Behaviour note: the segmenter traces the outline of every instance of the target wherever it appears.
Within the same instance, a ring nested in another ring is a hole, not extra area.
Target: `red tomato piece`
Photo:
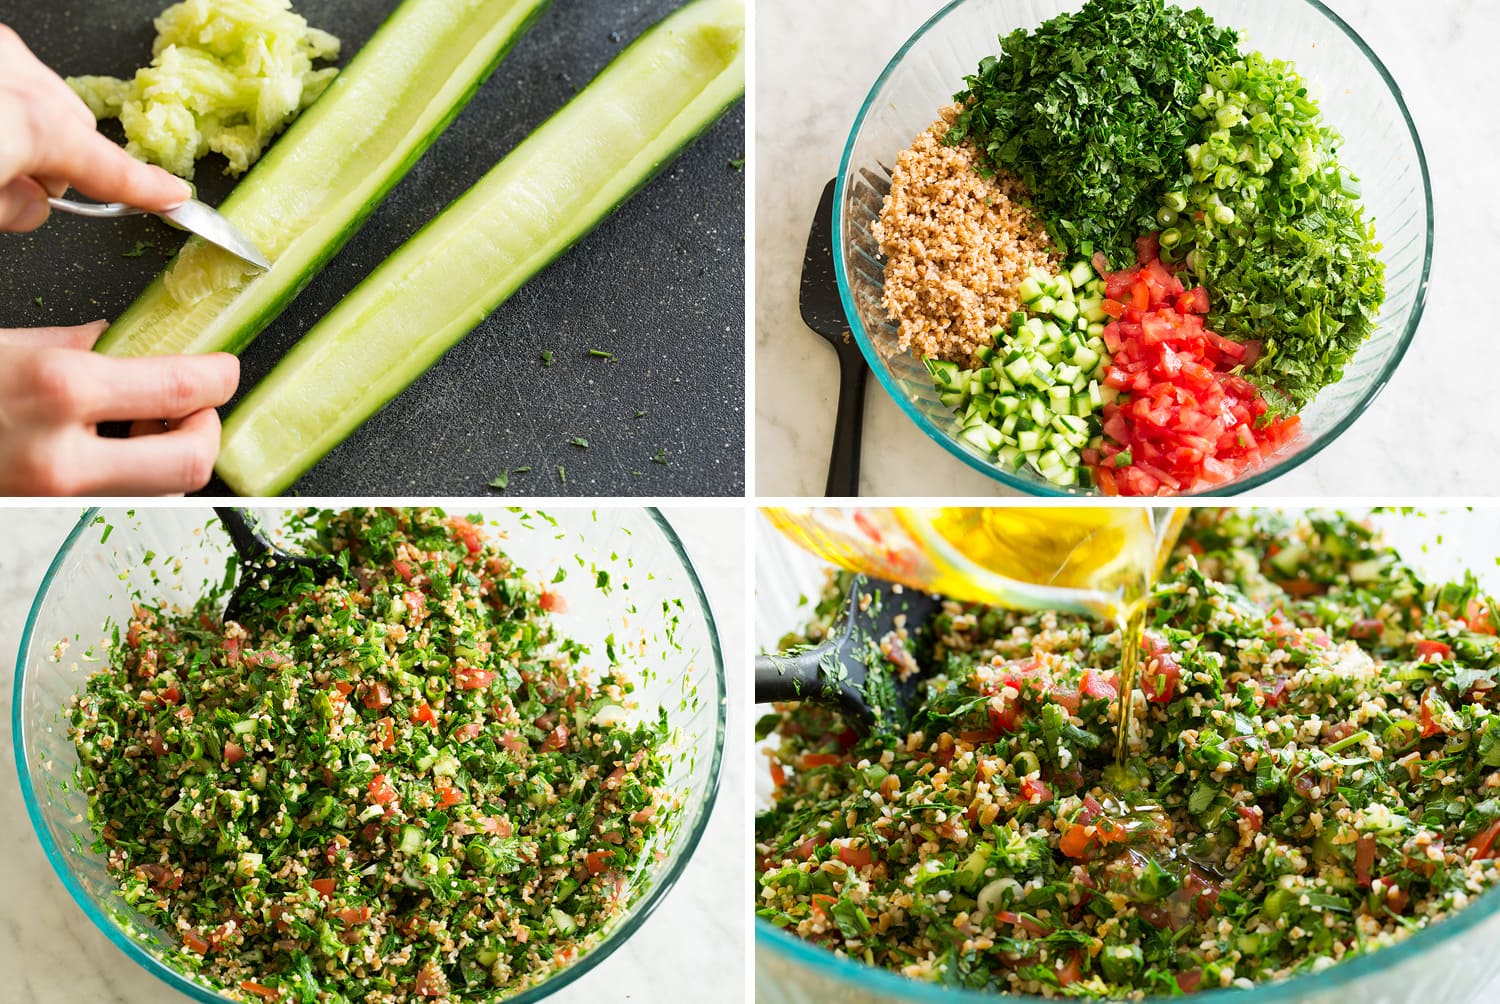
[[[389,717],[383,717],[377,723],[377,731],[381,747],[386,750],[393,749],[395,744],[394,720]]]
[[[411,718],[413,722],[420,724],[427,724],[434,725],[438,722],[434,711],[428,703],[422,702],[412,713]]]
[[[460,668],[455,673],[455,681],[461,689],[481,689],[489,686],[498,676],[497,672],[470,667]]]
[[[330,878],[313,879],[310,884],[315,891],[325,898],[331,898],[334,894],[336,886],[334,879]]]
[[[268,1000],[275,1000],[281,998],[281,993],[279,989],[267,986],[251,980],[245,980],[240,982],[240,988],[247,992],[255,994]]]
[[[613,859],[614,851],[600,850],[588,854],[585,858],[585,867],[590,875],[600,874],[608,869]]]
[[[476,722],[463,724],[453,731],[453,738],[460,743],[465,743],[471,741],[479,736],[483,730],[483,726]]]
[[[378,805],[388,805],[398,797],[394,789],[389,783],[385,774],[381,773],[374,776],[368,786],[368,793],[371,803]]]
[[[856,868],[866,867],[871,864],[873,857],[871,850],[867,847],[856,847],[844,846],[839,849],[838,856],[844,863]]]
[[[245,755],[244,749],[237,743],[232,741],[224,743],[224,759],[226,764],[232,765],[239,762],[244,759]]]
[[[1474,859],[1477,860],[1489,858],[1494,856],[1494,847],[1497,837],[1500,837],[1500,819],[1496,821],[1466,842],[1466,849],[1474,851]]]
[[[1414,649],[1419,660],[1424,662],[1441,661],[1451,658],[1453,654],[1452,648],[1443,642],[1432,640],[1423,639],[1414,642]]]
[[[363,702],[365,707],[374,710],[384,709],[390,705],[392,700],[388,685],[382,682],[377,682],[367,691]]]

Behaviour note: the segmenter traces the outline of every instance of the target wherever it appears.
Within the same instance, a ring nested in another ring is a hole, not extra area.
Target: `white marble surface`
[[[1500,467],[1475,458],[1472,431],[1487,437],[1500,421],[1500,398],[1492,390],[1493,326],[1475,322],[1471,293],[1488,285],[1484,270],[1500,240],[1500,200],[1492,184],[1500,154],[1500,120],[1485,103],[1493,88],[1493,40],[1500,31],[1500,5],[1493,0],[1430,0],[1414,18],[1412,5],[1384,0],[1326,0],[1379,54],[1403,90],[1426,149],[1435,189],[1437,239],[1429,301],[1417,340],[1388,387],[1355,426],[1317,457],[1259,492],[1277,496],[1500,495]],[[807,230],[825,182],[834,174],[849,127],[869,87],[894,52],[942,3],[937,0],[864,0],[853,17],[849,5],[788,0],[759,0],[756,74],[755,181],[756,493],[763,496],[820,495],[824,488],[836,397],[837,371],[834,353],[800,321],[796,299]],[[868,390],[861,491],[866,496],[985,496],[999,487],[929,441],[872,379]]]
[[[80,510],[59,508],[50,510],[0,509],[0,743],[5,759],[0,771],[0,975],[0,1000],[13,1004],[183,1004],[189,1001],[135,966],[97,931],[66,893],[36,842],[16,783],[11,750],[10,712],[12,676],[24,618],[45,569]],[[748,867],[745,848],[747,793],[742,752],[749,744],[745,701],[731,700],[724,772],[714,815],[683,876],[640,930],[604,962],[552,998],[561,1004],[686,999],[722,1004],[745,1001],[747,912],[735,891],[747,887]],[[738,507],[665,511],[681,535],[701,575],[717,619],[733,686],[744,677],[737,670],[749,643],[744,626],[744,511]]]

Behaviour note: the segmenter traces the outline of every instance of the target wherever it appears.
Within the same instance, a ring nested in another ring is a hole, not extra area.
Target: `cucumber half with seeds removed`
[[[744,6],[742,0],[693,0],[641,36],[577,96],[373,272],[310,331],[232,413],[225,424],[217,471],[236,492],[253,496],[278,494],[421,374],[524,283],[604,219],[742,96],[744,89]]]
[[[306,110],[218,208],[274,263],[269,271],[258,274],[230,254],[192,237],[170,265],[106,332],[96,348],[111,355],[151,355],[243,350],[338,250],[453,119],[503,56],[552,0],[404,0],[310,109]]]

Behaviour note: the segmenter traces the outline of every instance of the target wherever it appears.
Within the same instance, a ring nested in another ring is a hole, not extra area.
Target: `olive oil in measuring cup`
[[[1122,636],[1117,761],[1123,765],[1132,708],[1131,696],[1141,661],[1147,597],[1182,527],[1187,510],[1062,506],[1045,508],[1029,507],[764,510],[772,523],[803,547],[844,568],[961,600],[1024,610],[1056,610],[1093,616],[1119,624]]]

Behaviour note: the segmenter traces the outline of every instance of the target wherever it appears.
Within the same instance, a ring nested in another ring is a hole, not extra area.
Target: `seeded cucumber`
[[[192,237],[168,267],[108,329],[96,349],[111,355],[131,356],[242,350],[265,328],[342,246],[466,104],[474,92],[551,0],[404,0],[312,106],[303,113],[218,208],[274,263],[269,271],[257,274],[228,253]]]
[[[560,111],[390,257],[313,328],[231,414],[225,425],[217,471],[236,492],[254,496],[278,494],[421,374],[524,283],[601,222],[743,95],[745,83],[745,20],[743,0],[693,0],[641,36]]]

